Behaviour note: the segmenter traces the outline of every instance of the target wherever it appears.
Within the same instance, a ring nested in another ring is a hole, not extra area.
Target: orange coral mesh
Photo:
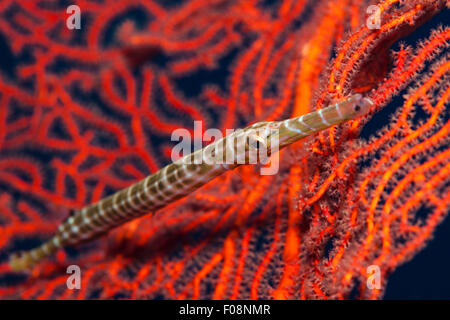
[[[301,1],[266,1],[194,0],[168,5],[163,1],[79,1],[83,29],[76,31],[65,29],[66,9],[54,1],[3,1],[0,5],[0,42],[4,44],[0,80],[0,297],[32,299],[153,298],[178,299],[305,299],[382,298],[391,271],[422,249],[448,211],[450,202],[449,101],[449,27],[443,26],[429,32],[427,38],[414,46],[402,44],[392,52],[392,45],[444,9],[447,1],[380,1],[381,28],[373,31],[365,26],[369,1],[351,0]],[[48,238],[72,208],[80,208],[138,180],[169,162],[172,131],[179,127],[193,128],[193,120],[203,120],[203,127],[236,128],[256,121],[281,119],[300,115],[345,97],[352,92],[365,93],[376,103],[368,117],[333,128],[280,152],[280,171],[275,176],[260,176],[257,168],[245,166],[221,176],[196,192],[153,214],[129,223],[94,242],[59,251],[57,255],[36,266],[28,275],[12,273],[7,263],[8,255],[18,250],[31,248]],[[66,266],[77,263],[82,269],[81,291],[66,289]],[[395,111],[377,122],[378,128],[364,137],[366,123],[393,99]],[[381,269],[381,289],[367,288],[368,266],[375,265]]]

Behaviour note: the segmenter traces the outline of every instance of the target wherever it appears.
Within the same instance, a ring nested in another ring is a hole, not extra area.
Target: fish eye
[[[361,110],[361,108],[359,104],[356,104],[354,108],[355,111],[357,112]]]
[[[249,137],[249,145],[253,148],[258,149],[266,146],[266,144],[263,138],[255,134],[250,136]]]

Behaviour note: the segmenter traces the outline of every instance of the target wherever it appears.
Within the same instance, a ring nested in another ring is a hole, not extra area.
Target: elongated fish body
[[[265,122],[259,122],[244,129],[239,130],[209,145],[170,164],[146,178],[99,201],[74,212],[66,221],[61,224],[53,237],[48,241],[36,248],[11,257],[10,264],[14,270],[27,269],[54,252],[59,248],[89,240],[107,232],[115,227],[133,219],[162,208],[168,204],[191,193],[217,176],[242,164],[256,163],[249,160],[261,162],[264,155],[260,152],[263,146],[267,157],[271,153],[289,145],[296,141],[330,127],[366,114],[372,103],[368,98],[364,98],[358,93],[345,100],[325,108],[306,114],[302,116],[281,121]]]

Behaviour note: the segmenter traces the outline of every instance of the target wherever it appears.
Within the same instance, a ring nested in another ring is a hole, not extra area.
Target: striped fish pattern
[[[10,265],[16,271],[27,269],[31,267],[60,248],[92,239],[126,222],[164,207],[168,204],[193,192],[217,176],[242,164],[254,163],[249,160],[260,158],[257,162],[264,162],[261,152],[262,146],[269,157],[271,153],[287,146],[296,141],[330,127],[366,114],[373,103],[370,99],[366,98],[359,94],[354,94],[345,100],[325,108],[294,118],[282,121],[260,122],[246,128],[238,130],[217,141],[170,164],[146,178],[95,203],[76,211],[64,222],[60,225],[56,233],[51,239],[35,249],[11,256]]]

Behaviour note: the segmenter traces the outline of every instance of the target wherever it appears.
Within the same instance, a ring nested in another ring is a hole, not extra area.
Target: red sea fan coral
[[[186,298],[190,299],[271,298],[279,299],[382,298],[389,274],[421,249],[449,209],[448,101],[450,93],[448,47],[450,31],[445,25],[431,32],[428,38],[414,47],[402,44],[392,53],[391,46],[447,7],[446,1],[381,1],[378,5],[381,21],[379,30],[366,27],[368,1],[352,0],[306,1],[212,1],[194,0],[168,5],[158,1],[76,1],[82,12],[82,30],[68,30],[65,25],[67,3],[55,1],[6,2],[0,3],[0,32],[6,47],[0,82],[0,259],[1,296],[5,298]],[[246,166],[223,175],[187,197],[154,214],[129,223],[96,241],[59,252],[56,257],[36,266],[29,275],[12,273],[7,264],[8,254],[33,247],[47,239],[71,208],[80,208],[138,180],[167,163],[170,155],[170,134],[178,127],[193,128],[193,120],[203,120],[204,127],[235,128],[257,121],[294,117],[341,99],[352,92],[366,93],[375,103],[371,116],[333,128],[281,151],[278,175],[260,177],[258,168]],[[82,290],[67,290],[65,268],[72,263],[82,267]],[[368,268],[375,266],[381,273],[381,287],[368,286]],[[365,131],[380,115],[384,117],[377,129],[365,136]],[[382,109],[393,99],[396,108],[388,118]]]

